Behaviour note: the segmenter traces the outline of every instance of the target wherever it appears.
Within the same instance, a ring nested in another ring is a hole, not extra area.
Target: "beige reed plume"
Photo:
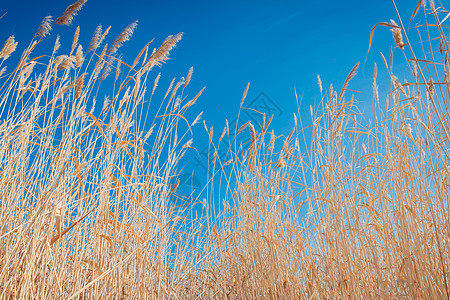
[[[100,42],[99,42],[102,35],[102,26],[100,25],[98,25],[95,30],[94,34],[89,45],[87,52],[89,52],[96,49],[99,46]]]
[[[41,23],[35,35],[35,37],[42,37],[42,38],[48,35],[51,30],[51,24],[53,21],[53,17],[51,16],[46,16]]]
[[[76,48],[78,43],[80,30],[80,26],[78,26],[74,35],[74,39],[73,40],[70,54],[72,54],[75,49]]]
[[[88,0],[78,0],[78,1],[71,5],[67,7],[65,11],[55,22],[55,24],[62,25],[70,25],[74,17],[77,13],[84,5],[87,1]]]
[[[100,25],[99,24],[96,28],[96,29],[89,45],[87,52],[93,51],[97,49],[102,43],[105,38],[109,32],[109,31],[111,27],[110,25],[102,34],[102,26]]]
[[[402,33],[401,31],[401,27],[399,27],[395,21],[391,19],[391,24],[395,26],[391,29],[390,29],[393,35],[395,42],[396,46],[400,48],[401,49],[403,49],[406,44],[403,41]]]
[[[159,66],[167,60],[169,59],[168,56],[170,52],[182,38],[183,33],[179,33],[174,36],[171,35],[167,37],[159,48],[151,55],[147,61],[144,66],[144,71],[148,71],[154,67],[155,66]]]
[[[75,67],[78,68],[83,64],[84,59],[82,47],[83,46],[79,45],[78,46],[76,53],[76,60]]]
[[[124,42],[128,41],[131,37],[134,31],[137,26],[138,21],[135,21],[124,29],[114,41],[109,50],[108,49],[108,54],[112,54],[116,53],[118,49],[122,46]]]
[[[0,52],[0,60],[2,57],[5,61],[10,55],[10,54],[14,52],[15,51],[18,44],[19,43],[15,41],[14,36],[10,36],[6,41],[1,51]]]
[[[74,63],[76,60],[75,56],[73,56],[61,55],[62,59],[61,63],[57,66],[58,70],[64,70],[73,69],[74,67]]]
[[[193,67],[191,67],[189,71],[184,84],[183,89],[190,83],[193,72]]]
[[[134,31],[137,26],[137,21],[135,21],[124,29],[114,41],[110,48],[108,49],[107,53],[108,59],[107,59],[105,68],[104,68],[102,73],[101,80],[107,79],[106,78],[111,72],[113,62],[115,61],[115,57],[114,55],[117,51],[123,44],[124,42],[128,41],[131,37]],[[102,37],[106,36],[105,35],[104,33]],[[100,43],[102,39],[103,38],[100,38]],[[105,33],[107,33],[106,30]]]

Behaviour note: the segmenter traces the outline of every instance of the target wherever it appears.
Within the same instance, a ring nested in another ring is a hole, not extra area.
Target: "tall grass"
[[[41,44],[50,42],[44,39],[55,24],[66,24],[80,5],[80,1],[71,6],[53,25],[51,16],[45,18],[34,39],[21,55],[18,66],[2,76],[1,105],[4,118],[1,125],[0,142],[1,232],[0,299],[117,298],[142,298],[173,293],[171,285],[182,278],[169,279],[168,273],[176,274],[177,269],[191,262],[181,254],[192,237],[178,238],[184,242],[177,252],[171,251],[176,239],[175,230],[182,230],[181,207],[169,207],[168,201],[175,188],[168,183],[175,172],[175,167],[185,150],[180,143],[187,142],[184,131],[180,131],[179,121],[185,122],[183,115],[192,103],[182,104],[181,100],[188,81],[180,80],[173,86],[164,104],[154,104],[151,100],[160,76],[150,74],[153,68],[163,63],[182,35],[169,36],[153,53],[147,44],[129,66],[114,55],[120,46],[130,38],[137,23],[130,24],[109,46],[105,43],[109,29],[97,28],[86,54],[78,43],[81,28],[77,28],[69,53],[57,55],[61,47],[58,36],[51,55],[31,57]],[[2,65],[16,46],[13,36],[6,43],[0,55]],[[154,84],[151,91],[147,91],[147,83],[150,79]]]
[[[46,38],[53,27],[51,18],[45,18],[35,38],[23,53],[16,68],[1,74],[0,176],[1,226],[0,294],[2,299],[57,298],[85,299],[168,298],[272,299],[321,298],[412,298],[441,299],[449,297],[449,251],[450,239],[449,206],[449,128],[450,64],[445,9],[420,1],[411,19],[420,24],[408,31],[401,19],[381,24],[392,29],[394,46],[388,58],[382,57],[386,75],[392,81],[386,100],[379,97],[376,64],[373,82],[373,113],[362,116],[348,87],[359,66],[352,67],[342,89],[324,91],[319,76],[319,86],[323,105],[315,112],[311,110],[312,126],[305,128],[298,114],[291,133],[284,138],[269,131],[271,118],[264,115],[262,124],[247,123],[233,132],[227,125],[219,139],[214,138],[212,128],[207,128],[212,154],[207,199],[200,203],[190,196],[183,207],[167,200],[176,193],[177,184],[171,185],[183,152],[192,148],[191,127],[199,120],[188,121],[183,115],[201,93],[187,101],[183,95],[192,75],[171,84],[163,100],[154,106],[152,98],[159,79],[150,72],[165,61],[182,35],[169,36],[154,52],[146,45],[131,65],[116,58],[119,47],[130,38],[137,22],[127,27],[109,47],[103,44],[108,31],[98,27],[86,55],[78,44],[79,28],[68,54],[58,55],[58,40],[51,55],[32,57],[32,53]],[[236,141],[237,134],[249,136],[245,144],[229,144],[227,158],[217,157],[217,146],[224,137]],[[402,83],[393,73],[393,60],[399,54],[403,55],[410,80]],[[54,24],[68,24],[85,1],[80,0],[69,8]],[[1,66],[17,47],[12,36],[0,52]],[[193,220],[186,216],[199,204],[205,214]],[[302,152],[299,144],[304,142],[308,151]],[[147,91],[147,83],[153,84],[151,93]],[[389,89],[383,85],[380,95]]]

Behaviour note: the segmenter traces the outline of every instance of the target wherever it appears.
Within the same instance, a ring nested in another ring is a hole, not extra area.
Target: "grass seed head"
[[[14,36],[10,36],[6,41],[3,46],[2,50],[0,52],[0,59],[4,59],[5,60],[16,50],[18,43],[17,41],[16,43]]]
[[[406,44],[403,41],[403,39],[401,27],[399,27],[395,21],[391,19],[391,24],[396,26],[390,29],[393,35],[395,42],[396,46],[401,49],[403,49]]]
[[[53,21],[53,17],[51,16],[46,16],[41,23],[35,35],[35,37],[45,37],[50,34],[51,28],[51,24]]]
[[[78,1],[71,5],[67,7],[65,11],[55,22],[55,24],[62,25],[69,25],[72,23],[73,19],[81,9],[87,1],[88,0],[78,0]]]

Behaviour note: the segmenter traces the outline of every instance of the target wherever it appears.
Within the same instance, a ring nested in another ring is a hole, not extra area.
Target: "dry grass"
[[[50,33],[52,17],[45,18],[33,40],[22,54],[17,67],[8,72],[2,67],[18,46],[13,37],[9,38],[0,52],[0,109],[2,116],[0,132],[0,299],[198,299],[291,299],[382,298],[449,299],[450,194],[449,143],[450,52],[444,19],[449,12],[420,2],[413,16],[417,21],[421,12],[421,25],[407,32],[401,19],[381,24],[392,28],[394,49],[389,60],[382,56],[392,87],[384,102],[380,97],[388,87],[378,88],[376,65],[373,83],[373,111],[369,121],[359,113],[356,101],[347,89],[357,71],[357,64],[350,72],[341,91],[324,90],[318,77],[323,106],[314,114],[311,110],[312,125],[304,129],[298,114],[292,132],[285,138],[268,131],[272,120],[264,115],[262,124],[247,123],[232,133],[227,122],[216,147],[213,128],[204,124],[212,157],[205,201],[189,198],[185,205],[177,206],[168,200],[176,193],[178,184],[170,184],[184,152],[193,148],[191,127],[200,122],[201,114],[191,123],[183,116],[203,92],[187,100],[183,95],[194,70],[189,70],[186,79],[172,82],[163,101],[155,105],[152,98],[161,76],[149,74],[153,68],[161,65],[181,38],[181,34],[170,36],[154,51],[146,45],[130,65],[115,56],[120,46],[131,37],[136,22],[126,28],[110,46],[101,46],[109,31],[98,27],[85,55],[77,41],[83,30],[77,29],[69,53],[60,55],[58,37],[52,55],[32,57],[32,53]],[[392,71],[393,52],[404,55],[410,74],[410,82],[401,83]],[[78,0],[54,24],[69,24],[86,1]],[[236,141],[236,134],[248,136],[246,144],[230,143],[226,158],[217,156],[222,141]],[[194,205],[202,205],[203,217],[187,218]],[[308,152],[299,151],[301,140],[307,145]],[[151,94],[147,92],[147,82],[153,82]],[[245,103],[248,85],[240,105]],[[114,70],[115,78],[106,78]]]

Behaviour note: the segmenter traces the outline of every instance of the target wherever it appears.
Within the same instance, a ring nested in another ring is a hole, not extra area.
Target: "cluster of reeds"
[[[169,206],[169,199],[176,189],[170,181],[176,170],[176,164],[190,145],[189,137],[191,124],[186,124],[183,115],[198,96],[186,103],[183,92],[190,80],[192,69],[187,77],[171,84],[162,105],[160,101],[155,104],[151,101],[161,75],[152,74],[153,69],[168,59],[169,52],[181,38],[181,34],[170,36],[153,53],[148,43],[130,66],[115,56],[119,47],[130,38],[137,23],[132,23],[109,45],[105,44],[109,29],[97,28],[86,53],[79,43],[80,27],[76,28],[72,44],[68,53],[58,54],[62,47],[58,35],[51,54],[33,57],[32,53],[53,39],[46,38],[55,26],[69,24],[75,14],[85,2],[80,0],[67,8],[66,12],[53,23],[51,15],[45,18],[30,45],[24,50],[16,67],[10,71],[2,69],[0,100],[2,119],[0,127],[0,299],[65,299],[70,298],[99,299],[156,297],[173,293],[173,284],[182,281],[178,268],[188,268],[191,260],[184,256],[183,252],[187,245],[196,243],[189,236],[177,235],[176,230],[181,231],[187,222],[182,217],[183,207]],[[0,64],[4,64],[17,47],[14,37],[9,37],[0,53]],[[151,81],[154,87],[149,91],[146,83]],[[177,240],[180,246],[173,250]]]
[[[9,72],[1,68],[0,183],[0,298],[141,299],[192,298],[242,299],[391,298],[444,299],[450,296],[449,269],[450,226],[449,213],[450,180],[449,147],[450,53],[446,22],[449,14],[444,8],[420,1],[410,19],[420,23],[408,29],[401,20],[377,24],[390,27],[393,34],[393,46],[388,59],[381,57],[392,86],[378,88],[376,64],[373,80],[373,111],[371,115],[362,115],[348,87],[358,68],[354,66],[339,92],[331,87],[325,92],[318,77],[323,106],[315,112],[311,110],[312,125],[304,129],[300,115],[296,113],[292,131],[285,137],[269,132],[271,117],[262,115],[262,124],[246,123],[239,128],[225,127],[218,141],[229,140],[227,158],[219,158],[212,127],[206,127],[212,158],[206,198],[200,203],[186,195],[192,201],[180,206],[168,200],[176,192],[177,184],[171,185],[181,157],[192,147],[191,128],[199,119],[189,122],[183,115],[202,93],[186,101],[183,93],[192,76],[192,68],[185,79],[171,83],[162,102],[151,101],[160,76],[155,77],[151,94],[146,88],[155,67],[163,63],[182,35],[169,36],[153,53],[147,44],[130,66],[115,56],[120,46],[129,39],[137,23],[126,28],[111,45],[101,47],[109,31],[98,27],[86,54],[78,43],[78,27],[69,54],[57,55],[60,45],[57,37],[52,55],[32,58],[31,53],[44,41],[55,24],[68,24],[85,1],[79,0],[52,24],[52,17],[46,17],[32,42],[22,54],[17,67]],[[400,81],[393,71],[393,60],[399,54],[404,56],[408,81]],[[0,52],[1,65],[15,51],[17,44],[11,36]],[[188,210],[199,204],[205,216],[190,220]],[[238,135],[248,135],[246,144],[233,143]],[[96,105],[94,100],[105,97],[103,103]],[[248,85],[240,105],[245,103]]]
[[[210,250],[205,271],[198,279],[199,287],[191,296],[204,293],[206,298],[259,299],[290,299],[381,298],[444,299],[449,297],[450,240],[449,189],[449,132],[450,62],[446,21],[448,11],[420,1],[410,19],[418,24],[407,30],[399,16],[399,25],[394,21],[376,24],[391,27],[393,42],[389,59],[381,56],[391,87],[382,87],[386,99],[379,99],[376,63],[373,80],[373,104],[371,116],[359,113],[356,97],[348,92],[348,85],[357,72],[358,64],[353,67],[339,92],[330,87],[325,93],[318,77],[323,106],[317,111],[311,111],[312,124],[308,135],[296,114],[294,130],[287,137],[267,138],[267,124],[263,122],[258,133],[249,123],[249,143],[235,153],[235,165],[227,180],[235,178],[237,182],[227,195],[220,224],[209,240]],[[406,59],[402,83],[393,73],[393,61],[399,54]],[[301,149],[302,140],[306,145],[307,151]],[[416,14],[420,12],[424,14],[420,21]],[[279,145],[274,151],[274,141]]]

